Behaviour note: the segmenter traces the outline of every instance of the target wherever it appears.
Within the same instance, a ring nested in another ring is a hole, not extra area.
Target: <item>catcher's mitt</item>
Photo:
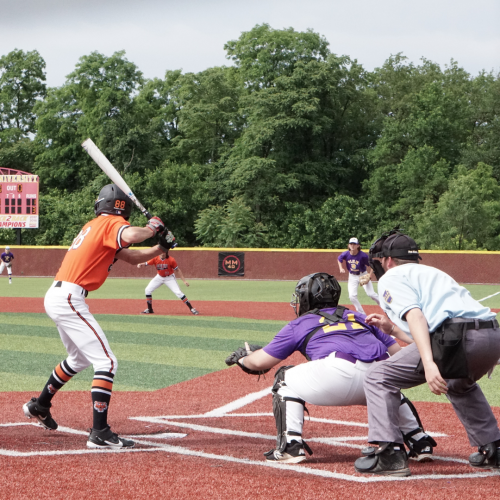
[[[248,356],[248,350],[244,347],[240,347],[229,356],[226,358],[225,362],[229,367],[235,364],[239,366],[245,373],[253,375],[262,375],[270,371],[270,369],[255,371],[248,368],[238,362],[241,359]],[[262,349],[262,347],[257,345],[249,345],[249,350],[253,352],[257,350]]]
[[[175,238],[171,231],[167,228],[165,228],[158,236],[158,243],[160,247],[163,251],[167,252],[172,248],[173,248],[178,245],[175,241]]]
[[[362,286],[366,285],[370,280],[371,278],[370,274],[364,274],[366,275],[362,275],[359,280],[359,285]]]

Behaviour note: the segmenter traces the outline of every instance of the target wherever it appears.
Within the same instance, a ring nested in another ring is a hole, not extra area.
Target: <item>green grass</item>
[[[263,321],[231,318],[159,316],[154,317],[107,315],[97,315],[96,319],[105,331],[112,348],[119,361],[118,375],[114,386],[114,390],[154,390],[225,368],[224,358],[245,341],[262,345],[267,344],[285,323],[280,321]],[[40,391],[55,365],[66,357],[66,352],[53,322],[44,314],[26,314],[0,313],[0,375],[4,383],[4,390],[17,391]],[[285,282],[230,280],[188,280],[192,285],[188,288],[181,285],[191,301],[218,300],[289,302],[295,282]],[[90,298],[143,298],[148,279],[108,279],[101,289],[91,294]],[[0,276],[0,297],[43,297],[53,280],[46,278],[14,278],[14,283],[9,286],[6,278]],[[500,369],[490,380],[483,378],[480,383],[491,405],[500,406],[500,394],[497,389],[500,381]],[[425,385],[404,392],[413,400],[447,402],[447,398],[434,396]],[[89,390],[93,374],[91,368],[77,375],[64,390]],[[473,297],[478,299],[500,291],[496,285],[466,285]],[[155,299],[178,300],[165,286],[155,292]],[[500,295],[483,302],[489,307],[500,308]],[[363,304],[373,303],[361,289],[358,296]],[[348,304],[347,287],[344,281],[341,303]]]
[[[113,390],[154,390],[215,371],[226,368],[224,361],[228,354],[246,341],[262,345],[266,345],[286,322],[276,321],[256,321],[244,319],[221,318],[161,317],[95,315],[97,320],[103,329],[119,362],[118,374]],[[0,364],[5,390],[18,391],[40,391],[54,367],[66,357],[66,352],[53,322],[45,314],[26,314],[0,313]],[[92,368],[77,374],[68,386],[67,390],[88,390],[93,376]]]
[[[190,300],[195,301],[207,300],[222,301],[238,301],[289,302],[296,282],[286,281],[254,281],[225,279],[221,280],[188,280],[191,286],[187,287],[178,279],[180,287]],[[89,298],[109,298],[140,299],[144,298],[144,290],[150,279],[131,279],[109,278],[100,289],[89,294]],[[54,280],[50,278],[20,278],[14,277],[12,285],[8,285],[7,277],[0,277],[0,297],[43,297]],[[500,291],[498,285],[465,285],[475,299],[480,299]],[[154,298],[164,300],[179,300],[164,286],[155,291]],[[482,303],[488,307],[500,308],[500,294]],[[358,292],[358,296],[362,304],[375,304],[360,287]],[[341,282],[342,292],[340,303],[349,304],[346,282]]]

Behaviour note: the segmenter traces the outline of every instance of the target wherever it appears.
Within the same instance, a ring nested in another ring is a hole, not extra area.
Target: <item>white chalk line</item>
[[[478,300],[478,302],[481,302],[493,297],[500,294],[500,292],[498,292],[493,294]]]
[[[384,476],[357,476],[308,467],[271,462],[237,458],[232,456],[211,454],[182,447],[147,441],[141,439],[136,442],[150,448],[119,450],[98,449],[39,451],[41,452],[18,452],[10,450],[0,450],[0,455],[17,456],[21,457],[45,455],[73,455],[94,453],[163,452],[173,453],[200,458],[267,467],[305,474],[360,483],[404,481],[410,481],[428,479],[466,479],[484,477],[499,476],[499,471],[458,474],[435,474],[412,476],[404,478],[399,478]],[[152,423],[166,424],[200,431],[270,440],[275,440],[275,436],[224,429],[180,422],[176,419],[193,418],[211,418],[237,416],[243,417],[252,416],[271,416],[271,413],[239,414],[228,414],[269,394],[270,388],[250,394],[233,402],[203,414],[185,416],[131,417],[132,420],[145,421]],[[319,442],[336,446],[354,448],[362,448],[362,446],[345,442],[349,439],[354,440],[367,439],[361,436],[344,436],[333,438],[308,438],[309,442]],[[311,418],[311,420],[323,423],[362,427],[366,428],[367,424],[356,422],[339,421]],[[434,456],[435,459],[468,464],[468,461],[451,457],[444,457]],[[82,435],[89,433],[65,427],[59,427],[59,431]],[[13,423],[11,424],[0,424],[0,426],[37,425],[32,423]],[[156,435],[140,435],[152,439]],[[178,433],[172,433],[171,435],[185,435]]]

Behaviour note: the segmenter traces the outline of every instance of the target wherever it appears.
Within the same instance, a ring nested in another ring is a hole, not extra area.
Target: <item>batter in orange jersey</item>
[[[144,228],[130,226],[128,221],[132,208],[132,201],[115,185],[111,184],[102,189],[95,204],[96,218],[86,224],[73,241],[53,282],[45,297],[45,309],[50,318],[56,323],[61,338],[69,356],[55,368],[38,398],[34,397],[22,407],[27,418],[36,418],[46,429],[55,430],[58,426],[51,415],[52,398],[73,376],[91,365],[94,369],[94,378],[92,384],[93,426],[86,445],[90,448],[121,448],[134,446],[134,442],[117,436],[110,428],[107,422],[108,410],[118,363],[103,331],[91,313],[85,299],[89,291],[97,290],[105,281],[116,259],[135,264],[154,257],[165,250],[156,245],[150,249],[133,251],[127,248],[133,243],[139,243],[157,234],[164,226],[159,218],[153,217]]]
[[[157,274],[146,287],[145,291],[147,302],[147,309],[141,312],[144,314],[153,314],[152,299],[152,293],[163,284],[167,286],[172,292],[188,306],[192,314],[198,315],[199,313],[191,304],[185,295],[180,289],[177,283],[175,273],[176,272],[187,287],[189,284],[185,279],[174,258],[168,256],[168,253],[164,253],[144,263],[138,264],[138,268],[145,266],[153,266],[157,269]]]

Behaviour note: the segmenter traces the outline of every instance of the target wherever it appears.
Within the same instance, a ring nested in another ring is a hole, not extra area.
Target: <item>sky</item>
[[[108,56],[125,49],[127,59],[137,65],[146,78],[163,78],[167,70],[181,69],[185,72],[198,72],[210,67],[232,64],[226,58],[224,44],[258,24],[266,23],[275,29],[293,27],[296,31],[314,30],[329,40],[331,52],[357,59],[368,71],[381,66],[390,55],[401,52],[416,64],[423,57],[445,66],[453,59],[474,76],[482,70],[500,72],[500,0],[262,0],[34,0],[0,0],[0,57],[17,48],[26,51],[37,50],[46,62],[47,84],[52,87],[64,85],[67,75],[73,71],[80,57],[97,51]]]

